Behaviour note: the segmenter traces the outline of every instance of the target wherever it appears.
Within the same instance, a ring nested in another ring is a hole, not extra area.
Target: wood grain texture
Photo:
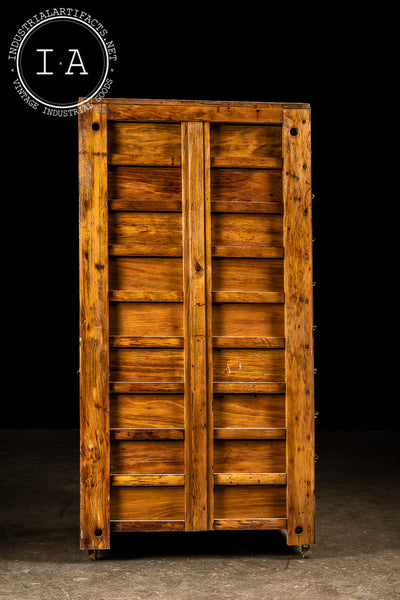
[[[141,348],[149,347],[150,348],[184,348],[184,337],[173,337],[161,336],[157,337],[147,336],[110,336],[110,347]]]
[[[183,301],[183,291],[172,291],[168,290],[164,291],[129,290],[128,290],[109,290],[109,300],[117,302],[128,302],[139,303],[143,302],[160,303],[165,303],[170,302],[179,303]]]
[[[260,246],[275,247],[283,248],[283,219],[282,215],[270,214],[234,214],[216,213],[212,215],[212,243],[216,246],[249,246],[257,248]]]
[[[183,308],[182,304],[176,303],[158,303],[154,304],[127,302],[110,303],[109,311],[110,319],[110,335],[117,336],[164,336],[179,337],[183,336]]]
[[[161,486],[127,487],[113,486],[111,489],[111,520],[184,520],[185,511],[184,508],[184,488],[176,486],[167,487]]]
[[[112,532],[153,532],[176,531],[184,531],[185,527],[185,520],[112,520],[110,524]]]
[[[280,170],[247,169],[221,168],[211,169],[211,189],[212,209],[215,210],[222,203],[226,204],[228,210],[225,212],[235,212],[237,203],[248,205],[248,211],[258,212],[262,204],[281,204],[283,200],[282,191],[282,174]],[[256,207],[252,207],[253,203]]]
[[[217,428],[230,428],[251,427],[258,428],[262,427],[273,428],[285,428],[285,396],[281,394],[273,394],[269,395],[261,394],[232,394],[222,395],[216,394],[214,397],[214,426]]]
[[[261,259],[213,258],[213,291],[267,292],[283,292],[283,260],[279,259]]]
[[[183,413],[183,395],[171,394],[164,395],[160,394],[128,395],[120,394],[110,395],[110,424],[112,428],[129,428],[136,427],[149,428],[153,427],[176,428],[182,428],[184,424]]]
[[[107,127],[106,106],[99,105],[90,112],[82,113],[79,118],[79,174],[80,200],[79,204],[80,316],[80,449],[81,464],[80,481],[81,549],[106,549],[110,546],[109,508],[109,444],[108,431],[109,427],[108,324],[107,195]],[[94,123],[100,127],[96,131],[91,127]]]
[[[164,475],[111,475],[110,482],[111,486],[120,486],[125,487],[129,486],[133,487],[164,486],[184,486],[184,475],[176,475],[166,474]]]
[[[285,348],[285,341],[283,337],[244,337],[224,336],[222,337],[213,337],[213,347],[220,348],[271,348]],[[165,339],[171,339],[170,337]]]
[[[130,210],[135,210],[135,206],[140,210],[157,210],[162,211],[181,210],[181,173],[179,168],[157,167],[109,166],[109,209],[114,210],[124,210],[122,206],[131,206]]]
[[[223,428],[214,428],[214,439],[238,439],[242,440],[259,439],[259,440],[266,439],[286,439],[286,428],[267,428],[263,427],[259,428],[249,427],[243,428],[245,427]]]
[[[282,128],[277,125],[250,125],[212,124],[211,129],[211,167],[248,167],[275,168],[282,168]]]
[[[111,443],[110,462],[110,474],[184,474],[184,464],[183,441],[168,440],[166,441],[138,441],[114,440]]]
[[[251,472],[268,473],[280,473],[285,472],[286,466],[286,444],[284,440],[275,439],[271,440],[244,440],[218,439],[214,441],[214,472],[221,473],[247,473]]]
[[[284,303],[284,292],[270,292],[262,291],[264,292],[252,291],[214,291],[212,293],[213,303],[219,303],[223,302],[230,303],[247,303],[251,304],[256,303]]]
[[[207,358],[206,291],[205,203],[204,172],[204,123],[182,123],[182,192],[184,232],[183,246],[185,332],[186,343],[185,348],[185,413],[186,517],[186,530],[206,530],[208,526],[208,444],[207,421],[208,413]]]
[[[234,486],[224,485],[215,487],[215,519],[243,519],[266,518],[279,518],[284,519],[286,516],[286,486],[272,485],[274,486]]]
[[[116,257],[112,256],[109,261],[110,279],[110,290],[149,291],[172,291],[170,292],[182,291],[182,259],[178,258]]]
[[[159,427],[155,428],[136,428],[110,428],[110,439],[113,440],[184,440],[184,428],[163,428]]]
[[[287,468],[288,482],[287,486],[288,544],[313,544],[315,524],[314,469],[314,391],[313,338],[312,329],[313,323],[312,270],[311,182],[310,114],[308,110],[285,110],[283,131],[284,167],[283,181],[285,205],[285,224],[284,235],[285,257],[285,290],[286,370],[287,399],[286,404],[287,432]]]
[[[286,386],[285,382],[244,382],[240,381],[228,382],[223,381],[221,382],[214,382],[213,386],[214,394],[232,394],[236,393],[239,394],[281,394],[286,392]]]
[[[163,124],[111,122],[108,128],[108,159],[110,164],[123,165],[164,166],[179,166],[181,149],[180,140],[180,124]]]
[[[274,518],[269,519],[266,518],[262,519],[216,519],[214,522],[214,530],[267,530],[286,529],[287,523],[286,519]]]
[[[244,304],[236,303],[232,304],[227,303],[223,304],[217,304],[213,306],[213,336],[250,336],[283,337],[284,333],[284,309],[282,305],[274,304]]]
[[[110,348],[110,377],[112,381],[142,382],[151,381],[157,381],[161,382],[166,381],[183,381],[183,372],[184,362],[182,349],[155,349],[145,348],[141,349],[133,348]]]
[[[184,382],[168,381],[110,381],[110,392],[116,394],[159,394],[157,393],[166,394],[170,393],[173,394],[180,394],[184,392]]]
[[[216,473],[214,476],[214,481],[215,485],[286,485],[286,473]]]
[[[161,213],[151,212],[111,212],[109,216],[109,241],[111,244],[146,245],[163,245],[182,246],[182,221],[180,213],[165,212]]]
[[[263,381],[275,382],[284,381],[285,375],[285,354],[283,349],[244,349],[222,348],[215,348],[213,353],[214,359],[214,381],[218,382],[227,381],[233,381],[237,382],[246,381],[252,382]]]

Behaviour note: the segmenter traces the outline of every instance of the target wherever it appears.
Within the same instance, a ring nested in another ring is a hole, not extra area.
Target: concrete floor
[[[7,600],[181,600],[257,599],[262,600],[400,599],[400,529],[399,432],[320,432],[317,436],[317,451],[320,457],[317,467],[317,542],[310,560],[301,559],[297,547],[287,547],[282,532],[215,532],[192,534],[118,534],[112,538],[113,551],[109,559],[90,562],[86,552],[79,551],[79,451],[77,431],[3,430],[0,434],[1,461],[0,598]]]

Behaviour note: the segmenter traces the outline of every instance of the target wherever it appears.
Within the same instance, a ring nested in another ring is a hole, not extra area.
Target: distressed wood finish
[[[127,99],[106,99],[80,118],[81,452],[81,546],[92,550],[109,547],[110,532],[287,529],[287,544],[314,544],[314,422],[313,377],[310,112],[308,104]]]
[[[182,188],[184,235],[184,293],[185,327],[185,422],[186,436],[185,440],[186,492],[186,530],[206,530],[208,523],[208,445],[207,422],[208,413],[207,402],[207,361],[206,292],[206,257],[205,234],[206,229],[204,197],[205,193],[204,182],[204,123],[182,123]]]
[[[287,463],[287,492],[288,544],[314,544],[314,514],[315,508],[314,485],[314,390],[313,337],[312,261],[311,186],[310,116],[308,110],[284,110],[283,138],[284,162],[283,184],[285,204],[285,222],[284,235],[285,257],[285,297],[286,375]]]
[[[95,110],[80,115],[79,126],[79,169],[80,197],[79,225],[80,289],[80,412],[81,434],[80,441],[81,475],[80,511],[81,527],[80,545],[82,549],[106,549],[110,546],[109,469],[109,437],[108,310],[107,201],[107,119],[105,105],[98,105]]]

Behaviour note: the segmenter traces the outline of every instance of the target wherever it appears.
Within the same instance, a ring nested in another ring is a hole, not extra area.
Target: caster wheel
[[[95,561],[106,557],[108,553],[106,552],[108,551],[100,550],[88,550],[89,559],[92,561]]]
[[[302,545],[301,549],[302,557],[305,559],[309,559],[311,556],[311,549],[310,545]]]

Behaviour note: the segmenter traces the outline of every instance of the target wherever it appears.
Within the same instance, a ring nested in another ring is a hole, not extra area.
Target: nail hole
[[[295,136],[297,136],[298,132],[297,128],[294,127],[290,129],[290,135]]]
[[[295,532],[298,536],[299,535],[303,533],[303,528],[300,526],[299,526],[295,528]]]
[[[95,121],[92,125],[92,129],[95,131],[98,131],[100,128],[100,124],[96,122]]]
[[[96,537],[100,537],[104,534],[103,533],[101,528],[96,528],[94,532],[94,534]]]

